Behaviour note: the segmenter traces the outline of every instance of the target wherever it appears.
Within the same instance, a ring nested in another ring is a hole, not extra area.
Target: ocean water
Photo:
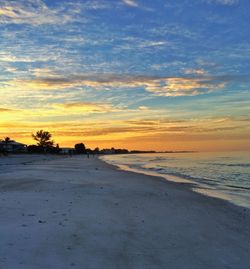
[[[210,196],[216,197],[227,200],[237,205],[250,208],[250,152],[225,152],[221,153],[168,153],[146,154],[107,155],[102,157],[106,162],[118,166],[122,169],[153,175],[159,175],[171,181],[179,182],[192,183],[191,187],[195,191]]]

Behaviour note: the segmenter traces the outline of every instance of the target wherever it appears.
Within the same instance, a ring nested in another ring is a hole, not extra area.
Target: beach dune
[[[64,269],[68,268],[95,269],[153,269],[180,268],[191,269],[215,268],[250,269],[250,214],[248,210],[218,199],[207,197],[191,191],[188,185],[169,182],[164,179],[120,170],[96,158],[77,157],[70,158],[59,158],[41,159],[25,162],[25,157],[18,163],[13,162],[8,166],[8,161],[1,165],[0,178],[0,269]]]

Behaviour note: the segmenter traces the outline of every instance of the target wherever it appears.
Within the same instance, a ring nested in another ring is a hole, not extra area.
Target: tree
[[[82,154],[86,153],[86,149],[84,144],[82,143],[78,143],[80,144],[75,144],[75,149],[77,154]]]
[[[12,140],[8,137],[5,137],[3,141],[7,144]]]
[[[37,145],[40,147],[45,148],[53,147],[54,143],[53,139],[52,141],[51,139],[52,135],[47,131],[39,130],[41,131],[37,131],[36,134],[32,134],[32,137],[37,141]]]
[[[9,137],[3,137],[5,138],[0,140],[0,141],[5,143],[6,145],[14,140],[9,139],[11,138]]]

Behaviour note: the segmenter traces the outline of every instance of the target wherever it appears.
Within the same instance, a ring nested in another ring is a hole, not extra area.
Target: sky
[[[188,150],[211,151],[250,150],[250,31],[250,0],[71,0],[0,0],[0,138],[8,136],[18,141],[30,144],[35,143],[32,139],[31,134],[41,129],[51,132],[55,141],[62,147],[68,147],[80,142],[91,148],[99,147],[104,148],[112,147],[145,150]]]

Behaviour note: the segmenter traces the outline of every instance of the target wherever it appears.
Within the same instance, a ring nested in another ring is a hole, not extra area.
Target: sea
[[[163,177],[167,180],[189,184],[193,191],[199,192],[204,195],[220,198],[243,207],[250,208],[250,152],[211,152],[207,153],[195,152],[189,153],[163,153],[141,154],[108,155],[101,157],[108,163],[118,166],[120,169],[142,173],[150,175],[159,176]]]

